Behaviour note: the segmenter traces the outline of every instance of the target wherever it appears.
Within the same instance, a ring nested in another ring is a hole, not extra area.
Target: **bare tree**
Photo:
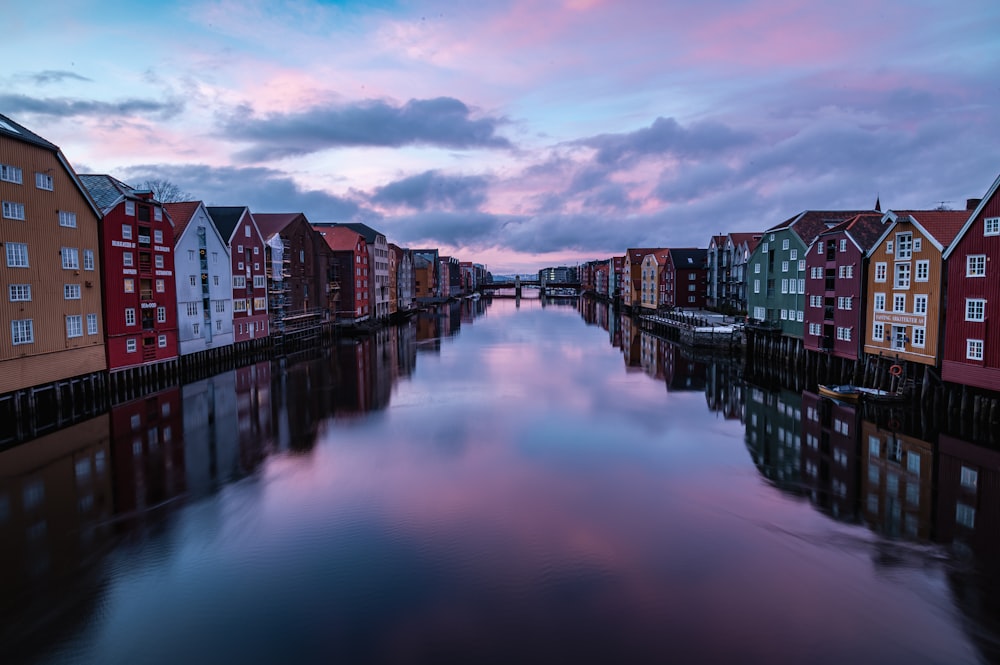
[[[188,201],[196,200],[194,195],[188,192],[182,191],[178,185],[168,180],[162,179],[148,179],[142,183],[139,189],[144,189],[153,192],[154,198],[158,201],[165,203]]]

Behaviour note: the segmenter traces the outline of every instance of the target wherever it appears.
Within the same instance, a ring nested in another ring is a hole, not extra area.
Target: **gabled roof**
[[[21,141],[52,152],[63,167],[89,206],[99,219],[103,214],[81,181],[79,177],[56,145],[27,129],[7,116],[0,114],[0,136],[14,140]]]
[[[746,242],[750,251],[752,252],[760,242],[763,236],[763,232],[736,232],[728,234],[733,244],[734,247]]]
[[[628,248],[626,251],[626,256],[630,263],[641,263],[645,256],[650,253],[654,252],[659,248]]]
[[[998,176],[983,198],[979,202],[975,209],[971,212],[966,221],[944,253],[944,258],[947,259],[951,254],[982,212],[985,207],[990,203],[1000,188],[1000,176]]]
[[[710,247],[714,245],[714,246],[719,247],[724,246],[727,235],[723,234],[712,236],[709,245]]]
[[[683,268],[693,269],[694,268],[704,268],[707,258],[707,249],[690,248],[670,249],[670,256],[676,269]]]
[[[385,237],[385,234],[378,231],[362,223],[319,223],[313,225],[313,228],[339,226],[346,227],[358,233],[363,236],[368,244],[374,245],[379,235]]]
[[[657,248],[645,253],[642,260],[644,263],[647,258],[652,257],[655,262],[659,265],[665,265],[669,260],[671,250],[668,248]]]
[[[818,211],[810,210],[802,212],[767,230],[769,232],[784,229],[788,229],[795,233],[806,246],[810,246],[818,235],[850,218],[860,214],[873,211],[862,210],[848,211]]]
[[[968,211],[938,210],[914,210],[902,211],[890,210],[885,213],[883,220],[887,227],[879,238],[879,244],[888,235],[891,230],[900,221],[912,221],[931,241],[939,251],[943,253],[957,235],[967,220]]]
[[[4,136],[29,143],[54,152],[60,151],[58,147],[40,136],[32,132],[7,116],[0,114],[0,136]]]
[[[313,229],[322,236],[331,250],[338,251],[354,251],[359,241],[365,238],[363,235],[345,226],[318,226],[314,225]]]
[[[200,200],[191,202],[183,202],[167,203],[163,206],[173,221],[174,225],[174,241],[175,245],[180,239],[184,231],[201,204]]]
[[[222,236],[226,239],[227,243],[231,238],[244,213],[250,212],[246,206],[209,206],[206,210]]]
[[[867,212],[855,216],[820,234],[815,240],[828,235],[838,234],[842,232],[846,234],[863,253],[867,253],[878,241],[885,229],[883,222],[884,214],[875,212]]]
[[[305,219],[304,213],[299,212],[297,213],[252,213],[262,236],[266,239],[273,235],[279,234],[288,226],[300,218]]]
[[[82,174],[78,177],[97,205],[105,214],[115,207],[119,202],[126,199],[139,200],[135,189],[123,182],[109,175],[103,174]]]

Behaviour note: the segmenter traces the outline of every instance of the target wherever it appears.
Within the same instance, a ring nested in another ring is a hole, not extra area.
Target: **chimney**
[[[981,198],[968,198],[966,202],[966,210],[971,211],[975,210],[981,202]]]

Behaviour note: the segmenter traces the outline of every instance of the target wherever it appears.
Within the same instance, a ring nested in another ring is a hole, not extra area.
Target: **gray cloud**
[[[396,181],[377,189],[371,198],[372,203],[394,206],[404,206],[417,210],[440,206],[463,210],[475,209],[486,201],[486,191],[491,179],[483,176],[449,176],[433,170],[422,173]]]
[[[595,158],[598,163],[606,165],[625,165],[643,156],[671,156],[683,158],[696,158],[718,155],[749,144],[754,140],[750,133],[739,131],[717,122],[704,122],[682,127],[675,119],[658,117],[650,126],[628,133],[599,135],[579,140],[576,144],[592,148],[597,151]]]
[[[213,167],[199,164],[189,165],[163,165],[152,164],[130,166],[121,175],[113,174],[134,185],[149,179],[162,179],[174,183],[208,205],[245,205],[257,212],[304,212],[311,222],[373,221],[380,217],[353,199],[333,195],[322,190],[304,190],[286,174],[277,170],[260,167],[237,168],[233,167]]]
[[[66,81],[92,82],[92,79],[83,76],[70,71],[56,70],[46,70],[38,72],[30,73],[25,75],[26,78],[39,85],[44,85],[56,83],[62,83]]]
[[[412,215],[394,217],[383,220],[381,228],[392,241],[412,246],[435,246],[440,243],[472,248],[485,248],[505,243],[505,229],[517,218],[480,212],[463,213],[439,211],[419,213]]]
[[[0,107],[13,114],[19,113],[44,115],[65,118],[84,116],[102,118],[110,116],[115,117],[150,114],[163,118],[170,118],[180,113],[184,107],[182,102],[175,100],[161,101],[137,99],[129,99],[112,102],[63,98],[37,98],[15,94],[0,94]]]
[[[454,98],[440,97],[426,100],[411,100],[401,106],[394,106],[383,100],[372,100],[340,106],[319,106],[299,112],[257,116],[248,108],[243,108],[223,121],[223,130],[230,139],[251,142],[251,146],[239,155],[245,159],[262,160],[314,153],[328,148],[361,146],[398,147],[413,145],[429,145],[454,149],[484,148],[507,149],[512,147],[508,140],[496,134],[498,128],[506,122],[502,119],[488,116],[476,118],[464,103]]]

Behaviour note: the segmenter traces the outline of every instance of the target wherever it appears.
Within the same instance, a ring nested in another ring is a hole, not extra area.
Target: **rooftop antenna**
[[[944,204],[948,203],[950,203],[953,201],[947,200],[941,200],[938,205],[936,209],[937,210],[949,210],[949,208]]]

